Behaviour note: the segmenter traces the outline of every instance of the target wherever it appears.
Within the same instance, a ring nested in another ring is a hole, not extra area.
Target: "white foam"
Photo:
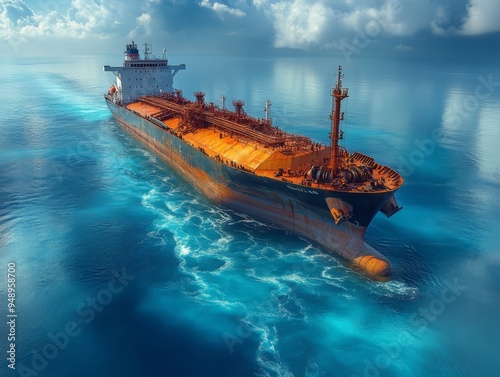
[[[156,189],[154,188],[147,193],[148,194],[143,194],[142,197],[141,204],[146,207],[149,208],[151,208],[151,204],[150,206],[149,201],[156,193]]]
[[[179,254],[184,256],[185,255],[189,255],[190,253],[190,249],[187,247],[183,245],[180,245],[180,249]]]
[[[274,325],[258,328],[261,336],[260,337],[261,341],[257,350],[257,363],[260,365],[265,376],[272,376],[293,377],[293,375],[286,364],[281,359],[281,355],[277,348],[279,341],[276,328]]]
[[[370,286],[370,290],[375,293],[382,296],[391,297],[398,297],[402,299],[409,300],[413,300],[417,298],[419,294],[418,288],[412,287],[401,281],[396,280],[392,280],[387,282],[371,282]]]
[[[324,283],[321,278],[321,267],[312,273],[315,277],[311,278],[307,268],[300,266],[294,269],[295,264],[313,264],[324,261],[319,256],[320,252],[309,243],[305,246],[282,253],[277,245],[262,247],[264,243],[260,232],[254,230],[265,225],[249,217],[227,211],[217,206],[209,206],[171,185],[171,179],[161,179],[160,186],[150,188],[148,192],[142,196],[141,204],[159,216],[155,224],[156,230],[149,232],[147,238],[158,238],[161,244],[166,244],[167,239],[162,230],[168,229],[174,236],[176,244],[174,251],[179,261],[179,269],[184,277],[178,288],[183,295],[204,305],[212,305],[226,311],[243,314],[243,320],[253,329],[259,340],[257,359],[262,376],[293,376],[289,368],[280,357],[279,346],[280,342],[275,324],[285,320],[308,321],[308,316],[305,304],[291,289],[298,284],[309,289]],[[204,259],[208,257],[218,259],[224,263],[216,263],[213,269],[202,269]],[[290,269],[283,272],[277,271],[272,267],[275,262],[290,264]],[[247,259],[250,264],[244,269],[240,268]],[[228,228],[235,228],[234,234]]]

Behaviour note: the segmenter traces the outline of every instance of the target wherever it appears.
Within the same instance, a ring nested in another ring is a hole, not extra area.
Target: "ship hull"
[[[374,216],[392,196],[394,192],[366,193],[358,193],[335,191],[303,186],[260,176],[231,166],[211,158],[201,151],[188,144],[166,128],[162,128],[137,114],[111,101],[106,97],[108,107],[119,124],[138,139],[181,175],[186,180],[210,199],[226,207],[249,215],[259,220],[303,236],[319,244],[330,253],[340,256],[350,262],[354,262],[365,256],[384,262],[386,266],[374,274],[385,278],[391,273],[391,267],[386,258],[364,242],[366,228]],[[349,220],[336,225],[325,199],[334,197],[352,206],[354,215]]]

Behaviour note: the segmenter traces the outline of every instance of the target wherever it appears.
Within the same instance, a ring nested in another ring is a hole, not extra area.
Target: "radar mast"
[[[348,88],[343,88],[342,85],[343,76],[342,71],[342,66],[339,64],[338,70],[338,74],[336,86],[331,90],[332,102],[332,112],[330,116],[331,122],[331,131],[330,135],[331,139],[331,161],[332,173],[337,174],[340,169],[340,164],[342,156],[338,143],[341,138],[340,127],[340,121],[344,119],[344,114],[341,110],[341,101],[347,97],[348,97]]]

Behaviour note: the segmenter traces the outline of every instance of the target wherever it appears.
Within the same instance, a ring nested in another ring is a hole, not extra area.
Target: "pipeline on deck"
[[[185,133],[193,132],[197,129],[211,126],[238,137],[254,141],[264,146],[278,150],[284,154],[325,148],[325,146],[314,142],[308,137],[287,133],[271,125],[268,121],[247,116],[241,108],[235,112],[220,109],[213,104],[205,104],[200,98],[195,102],[189,101],[180,95],[175,94],[164,94],[157,96],[146,96],[138,99],[142,102],[156,107],[161,110],[151,116],[161,121],[174,117],[179,117],[181,121],[180,132]]]

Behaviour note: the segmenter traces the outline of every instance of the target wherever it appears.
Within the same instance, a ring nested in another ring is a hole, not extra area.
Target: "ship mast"
[[[332,112],[330,116],[331,122],[331,131],[330,135],[331,139],[331,167],[333,173],[337,173],[340,169],[341,155],[338,143],[339,139],[341,139],[340,130],[340,121],[344,119],[344,114],[341,110],[341,101],[347,97],[348,97],[348,88],[342,88],[342,81],[343,77],[341,64],[340,66],[339,64],[337,82],[335,88],[333,88],[331,92],[332,100]]]
[[[146,43],[144,43],[144,57],[145,55],[144,59],[147,60],[151,59],[150,58],[150,54],[151,52],[150,48],[150,44]]]

